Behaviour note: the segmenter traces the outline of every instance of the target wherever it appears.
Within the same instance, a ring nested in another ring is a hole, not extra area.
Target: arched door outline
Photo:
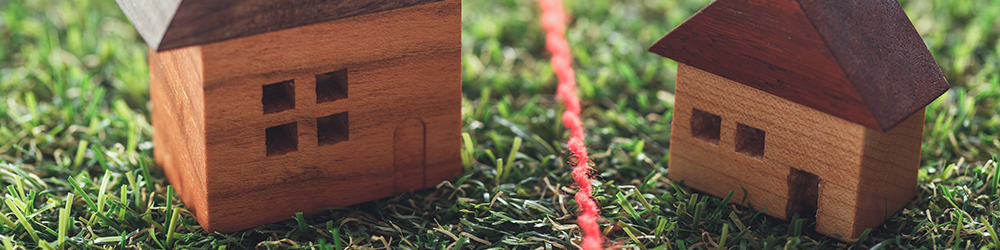
[[[412,191],[421,189],[425,187],[426,165],[426,128],[423,120],[412,118],[403,121],[396,127],[393,137],[393,180],[394,190],[396,193]]]

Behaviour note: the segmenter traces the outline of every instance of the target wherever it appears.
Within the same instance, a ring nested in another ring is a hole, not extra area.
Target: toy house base
[[[325,22],[214,43],[159,52],[150,50],[151,97],[156,160],[185,203],[192,208],[205,231],[229,232],[289,219],[297,212],[314,213],[330,207],[351,205],[404,192],[433,186],[461,171],[459,154],[461,123],[460,37],[461,9],[459,0],[441,1]]]
[[[788,219],[792,213],[816,214],[816,231],[825,234],[840,234],[842,241],[854,241],[865,229],[876,227],[914,198],[920,155],[924,110],[920,109],[895,127],[883,133],[827,114],[681,63],[678,68],[675,109],[669,163],[669,177],[673,180],[683,180],[687,186],[721,197],[734,190],[733,202],[737,203],[745,199],[758,209],[767,208],[765,213],[778,218]],[[749,197],[743,197],[743,188]]]

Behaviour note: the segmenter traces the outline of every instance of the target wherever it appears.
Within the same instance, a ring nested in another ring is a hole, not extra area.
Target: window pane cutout
[[[286,110],[295,108],[295,101],[294,80],[288,80],[282,82],[266,85],[263,86],[262,102],[263,106],[263,113],[267,114],[280,112]]]
[[[719,145],[721,124],[721,117],[707,112],[696,109],[693,109],[692,116],[690,122],[692,137],[717,145]]]
[[[762,159],[764,154],[766,133],[762,130],[742,124],[738,123],[735,140],[736,151],[758,159]]]
[[[266,141],[267,155],[268,157],[272,156],[283,155],[288,153],[297,151],[297,140],[298,136],[297,131],[297,122],[290,123],[269,128],[266,129]]]
[[[341,99],[348,98],[348,75],[347,69],[343,69],[335,71],[316,75],[316,89],[317,103],[332,102]]]
[[[348,112],[344,112],[328,116],[317,118],[317,128],[318,142],[319,146],[330,145],[349,140],[349,119]]]

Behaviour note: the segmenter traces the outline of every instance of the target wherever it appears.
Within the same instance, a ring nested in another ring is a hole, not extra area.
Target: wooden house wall
[[[866,128],[856,124],[789,101],[681,63],[678,69],[675,106],[672,134],[669,173],[671,180],[684,180],[686,185],[717,196],[724,196],[731,190],[735,191],[734,203],[744,200],[742,188],[747,190],[749,200],[758,210],[767,207],[766,213],[779,218],[786,218],[789,195],[788,177],[791,167],[817,175],[820,179],[817,218],[819,232],[852,235],[854,223],[856,200]],[[738,123],[765,131],[765,147],[763,157],[759,159],[735,151],[735,132]],[[695,108],[721,117],[720,141],[717,145],[692,136],[690,119]]]
[[[158,53],[151,49],[149,54],[151,114],[154,132],[153,140],[156,145],[153,152],[155,160],[162,168],[178,194],[189,207],[205,207],[207,203],[206,183],[205,130],[204,91],[201,87],[202,64],[200,48],[190,47]],[[200,218],[208,217],[207,210],[195,209],[195,213]]]
[[[203,91],[203,119],[203,129],[195,133],[203,135],[204,152],[197,153],[205,163],[202,169],[204,193],[188,197],[205,196],[204,206],[194,206],[202,226],[211,231],[227,232],[287,219],[296,212],[322,212],[325,207],[350,205],[392,195],[398,192],[433,186],[461,171],[459,154],[461,125],[460,30],[461,17],[460,0],[448,0],[272,32],[190,48],[199,52],[198,63],[201,74],[197,80]],[[316,75],[346,69],[348,82],[347,98],[317,104]],[[316,118],[344,113],[348,114],[349,140],[329,145],[319,145]],[[292,80],[294,88],[294,108],[265,115],[262,86]],[[266,129],[295,122],[297,147],[293,152],[267,156]],[[400,171],[395,165],[421,163],[427,168],[423,171]],[[409,138],[423,142],[407,142],[405,147],[393,147],[398,138]],[[186,172],[185,164],[175,164],[173,172]],[[397,156],[419,158],[423,158],[398,162]],[[424,145],[423,150],[395,152]],[[170,182],[188,177],[175,175]],[[174,127],[172,132],[185,131]]]

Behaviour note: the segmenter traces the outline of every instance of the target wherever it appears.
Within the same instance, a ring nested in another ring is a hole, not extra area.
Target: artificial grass
[[[330,249],[351,248],[436,249],[572,249],[579,240],[568,161],[573,159],[564,146],[568,133],[559,122],[560,107],[553,100],[555,81],[548,62],[534,0],[465,1],[463,5],[463,151],[464,172],[453,182],[442,183],[436,188],[309,215],[297,215],[289,220],[229,234],[204,233],[168,185],[151,158],[146,47],[112,0],[0,0],[0,190],[5,190],[0,219],[1,247],[100,249]],[[588,133],[587,141],[595,170],[595,196],[602,208],[602,229],[618,249],[716,249],[947,248],[975,249],[999,246],[995,228],[1000,221],[997,164],[992,161],[1000,151],[1000,41],[1000,1],[901,0],[954,89],[928,106],[917,199],[855,244],[843,244],[812,232],[812,219],[777,220],[760,214],[761,209],[727,205],[725,198],[709,197],[665,179],[673,101],[672,94],[676,63],[644,51],[646,47],[703,6],[709,1],[638,0],[634,1],[566,1],[571,20],[567,35],[574,55]]]

